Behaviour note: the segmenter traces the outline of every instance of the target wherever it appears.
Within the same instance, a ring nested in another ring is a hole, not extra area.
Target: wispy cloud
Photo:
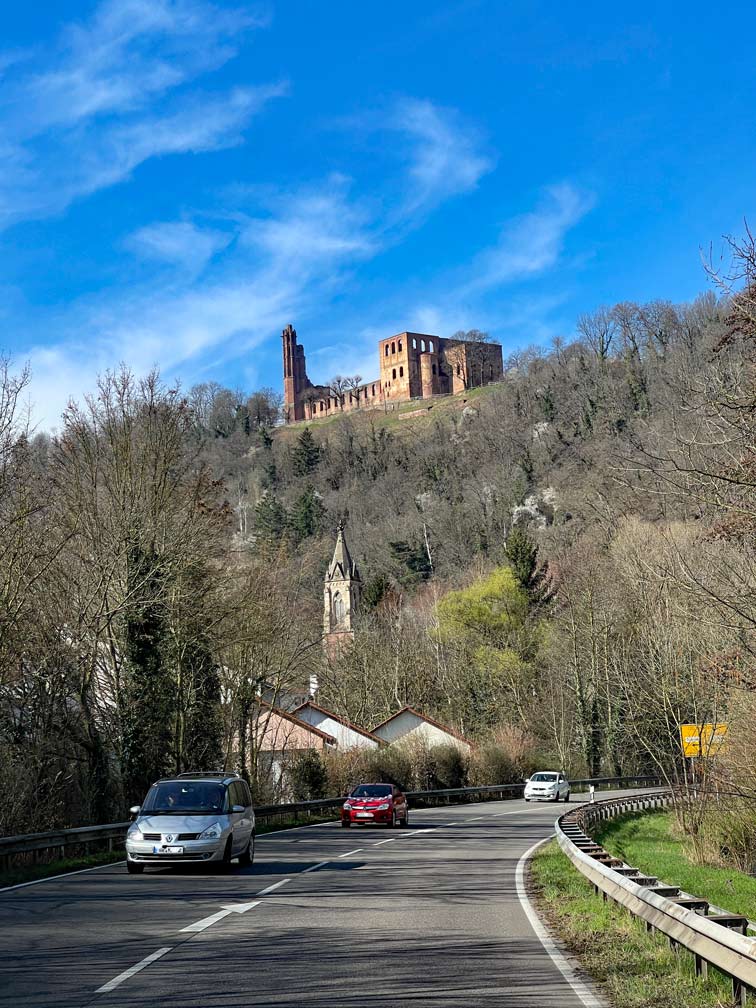
[[[160,155],[211,150],[236,144],[253,115],[270,99],[284,93],[284,84],[235,88],[231,93],[209,94],[188,90],[198,76],[216,68],[235,55],[242,34],[263,22],[244,12],[214,6],[201,0],[104,0],[86,24],[66,26],[53,50],[7,63],[0,112],[0,226],[61,211],[74,200],[125,179],[142,162]]]
[[[460,289],[459,294],[473,294],[540,274],[556,264],[562,252],[567,234],[594,206],[594,196],[567,182],[546,189],[538,206],[532,211],[504,224],[497,242],[494,246],[480,252],[472,264],[470,279]]]
[[[494,167],[493,159],[483,153],[481,138],[477,130],[463,120],[455,110],[441,107],[427,100],[406,98],[397,102],[387,124],[389,129],[401,133],[405,139],[408,156],[407,162],[406,199],[401,212],[408,214],[431,210],[450,197],[468,192],[476,187],[480,179]]]
[[[129,235],[124,245],[138,257],[186,271],[194,278],[203,270],[216,254],[229,244],[234,235],[219,229],[201,227],[189,220],[153,223],[144,227]]]
[[[240,358],[282,327],[282,320],[297,319],[312,311],[315,304],[326,303],[342,281],[342,270],[372,251],[372,238],[359,202],[351,202],[343,179],[329,179],[319,188],[286,193],[272,199],[265,213],[237,213],[233,234],[226,233],[225,249],[217,248],[218,234],[185,221],[143,229],[131,238],[137,248],[180,260],[195,235],[205,235],[216,256],[198,283],[190,275],[168,286],[156,282],[117,296],[72,305],[65,323],[66,335],[54,346],[38,345],[29,354],[33,375],[34,416],[48,426],[55,423],[70,393],[93,385],[96,375],[125,357],[134,370],[141,373],[158,364],[169,377],[184,365],[196,371],[211,362]]]

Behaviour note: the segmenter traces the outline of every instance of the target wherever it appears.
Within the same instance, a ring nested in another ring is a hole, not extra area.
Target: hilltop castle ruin
[[[283,331],[284,415],[286,423],[317,419],[341,412],[380,407],[412,399],[427,399],[433,396],[460,392],[473,387],[500,380],[503,374],[502,347],[495,343],[444,338],[427,334],[404,332],[380,341],[378,345],[380,377],[352,388],[315,385],[307,377],[304,347],[298,343],[296,330],[289,324]]]

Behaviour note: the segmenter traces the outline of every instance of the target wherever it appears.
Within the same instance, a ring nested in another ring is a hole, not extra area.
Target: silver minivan
[[[130,811],[135,818],[126,835],[127,867],[129,873],[142,873],[148,865],[169,865],[218,862],[226,868],[235,857],[241,865],[250,865],[254,859],[255,819],[249,787],[239,775],[223,773],[181,773],[177,777],[158,780],[150,788],[142,805],[133,807]]]

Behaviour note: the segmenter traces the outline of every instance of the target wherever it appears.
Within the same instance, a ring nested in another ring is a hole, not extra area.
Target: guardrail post
[[[747,1002],[747,988],[745,984],[734,976],[732,979],[733,997],[733,1001],[742,1008],[746,1008]]]
[[[695,966],[695,975],[705,980],[708,978],[708,962],[698,954],[694,954]]]

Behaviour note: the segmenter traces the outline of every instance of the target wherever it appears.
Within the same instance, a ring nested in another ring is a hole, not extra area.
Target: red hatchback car
[[[341,824],[345,829],[353,824],[381,823],[390,827],[398,825],[406,826],[409,824],[407,799],[398,787],[388,784],[361,784],[354,788],[347,798],[342,808]]]

